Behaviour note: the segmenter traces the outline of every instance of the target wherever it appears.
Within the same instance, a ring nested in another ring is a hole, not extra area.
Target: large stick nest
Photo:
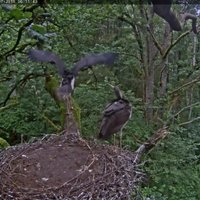
[[[35,200],[40,199],[44,200],[53,199],[57,200],[58,199],[72,200],[79,199],[83,200],[89,199],[120,200],[131,199],[132,194],[134,194],[137,188],[144,178],[144,174],[137,168],[138,160],[137,153],[133,153],[129,151],[122,150],[116,147],[101,144],[89,143],[72,135],[53,135],[48,138],[44,138],[31,144],[25,144],[8,148],[0,153],[0,199],[19,200],[23,199],[30,200],[34,199]]]

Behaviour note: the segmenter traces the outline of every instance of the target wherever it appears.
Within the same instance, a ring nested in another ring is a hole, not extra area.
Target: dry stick
[[[166,137],[169,133],[170,132],[166,129],[169,127],[164,126],[164,127],[158,130],[145,142],[141,145],[139,147],[136,151],[136,155],[134,161],[133,160],[134,164],[135,164],[139,163],[141,159],[141,156],[145,153],[152,149],[158,142]]]
[[[93,182],[90,182],[86,184],[85,183],[80,186],[81,187],[75,188],[73,188],[69,191],[73,193],[74,192],[81,189],[81,188],[86,187],[84,188],[91,186],[89,185],[94,184],[94,180]],[[106,174],[102,177],[99,178],[95,180],[95,183],[99,182],[99,181],[104,179],[106,177],[112,175],[110,174],[114,174],[114,173],[113,169],[112,171]],[[75,179],[79,179],[77,178],[82,174],[88,169],[89,169],[91,165],[92,165],[95,160],[93,160],[82,173],[73,178],[73,180]],[[60,189],[62,187],[66,186],[69,182],[68,180],[68,182],[63,184],[63,185],[58,188],[55,189]],[[72,181],[71,179],[70,181]]]
[[[81,185],[82,186],[75,188],[77,189],[73,189],[75,190],[71,192],[74,192],[83,188],[84,187],[88,187],[92,184],[95,184],[93,182],[89,182],[89,183]],[[113,173],[111,172],[108,173],[99,178],[95,180],[95,183],[99,182],[100,180],[104,180],[106,177],[111,175]]]
[[[38,189],[30,188],[32,189],[28,188],[21,188],[22,190],[29,191],[31,190],[36,192],[39,193],[37,192],[51,191],[53,190],[54,191],[58,190],[64,187],[70,183],[71,182],[75,180],[79,177],[84,173],[85,173],[90,166],[94,163],[95,159],[93,159],[90,164],[86,167],[84,171],[83,171],[79,174],[75,176],[69,180],[65,182],[60,186],[56,187],[51,187],[44,189]],[[28,193],[31,194],[31,192]]]

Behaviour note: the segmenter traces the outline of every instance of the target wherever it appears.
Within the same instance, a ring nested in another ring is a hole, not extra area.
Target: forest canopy
[[[101,116],[105,106],[115,98],[113,91],[108,84],[118,85],[126,98],[132,105],[132,117],[123,130],[122,146],[130,150],[134,150],[150,137],[157,130],[164,126],[168,127],[170,134],[143,157],[141,164],[143,171],[150,177],[139,190],[141,199],[186,199],[195,200],[200,199],[200,138],[199,134],[200,128],[199,124],[200,118],[200,73],[199,18],[200,8],[199,4],[190,4],[186,1],[182,1],[177,4],[172,4],[167,16],[161,16],[152,3],[102,4],[77,4],[69,3],[51,4],[41,1],[44,3],[32,4],[1,4],[0,9],[0,41],[1,45],[0,58],[0,148],[3,148],[30,141],[48,134],[55,134],[63,130],[62,106],[55,101],[52,91],[60,85],[60,78],[56,67],[47,63],[32,62],[26,54],[31,48],[44,50],[56,53],[59,57],[63,59],[68,69],[72,69],[73,65],[82,57],[91,53],[114,52],[119,53],[119,61],[110,67],[100,66],[80,72],[76,79],[74,91],[72,95],[75,109],[75,118],[77,122],[81,137],[88,140],[95,140],[98,132]],[[177,21],[181,29],[174,30],[168,19]],[[112,145],[112,139],[107,142]]]

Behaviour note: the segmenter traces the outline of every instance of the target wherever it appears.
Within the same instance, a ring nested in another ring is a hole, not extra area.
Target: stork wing
[[[72,70],[73,74],[76,76],[80,70],[84,70],[94,65],[101,64],[112,65],[118,57],[118,55],[117,53],[109,52],[107,53],[95,54],[91,54],[84,57],[79,60],[75,65]]]
[[[166,21],[168,22],[171,28],[172,29],[176,31],[181,31],[182,29],[179,21],[176,16],[171,10],[171,8],[172,0],[151,0],[151,1],[153,5],[153,9],[155,13],[161,17]]]
[[[57,66],[58,70],[60,76],[63,76],[64,75],[65,65],[63,61],[64,60],[62,60],[55,54],[47,51],[32,49],[30,49],[28,53],[28,57],[32,60],[38,62],[47,62],[53,64],[55,64]]]
[[[192,30],[196,35],[197,33],[197,17],[194,15],[189,13],[185,13],[184,12],[183,17],[185,20],[186,21],[189,19],[193,20],[192,21]]]
[[[109,116],[116,112],[117,112],[122,109],[124,108],[124,104],[122,102],[118,101],[116,101],[114,100],[113,102],[108,105],[107,106],[105,110],[104,111],[103,115],[105,116]]]
[[[153,9],[155,13],[164,18],[170,11],[172,2],[172,0],[151,0],[151,1],[153,5]]]

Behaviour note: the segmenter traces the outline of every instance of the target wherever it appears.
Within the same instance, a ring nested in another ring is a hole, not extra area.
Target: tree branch
[[[18,86],[19,85],[21,85],[28,80],[32,79],[33,78],[42,76],[42,77],[46,74],[38,74],[30,73],[32,74],[28,74],[24,76],[21,80],[17,81],[10,91],[9,92],[6,97],[4,101],[0,103],[0,107],[1,105],[6,106],[7,101],[11,98],[10,97],[14,91]]]
[[[197,106],[200,104],[200,102],[196,102],[196,103],[191,104],[185,107],[184,107],[178,111],[178,112],[173,115],[173,117],[175,117],[181,113],[182,112],[189,108]]]
[[[144,60],[143,59],[143,47],[142,42],[141,35],[140,35],[136,25],[134,23],[127,19],[122,16],[118,16],[118,19],[130,25],[133,29],[139,48],[140,56],[140,61]],[[128,16],[127,13],[126,16]]]
[[[195,121],[196,121],[200,120],[200,116],[198,117],[193,119],[179,124],[179,126],[182,126],[187,125],[194,122]]]
[[[168,47],[164,53],[162,57],[164,60],[166,58],[172,48],[184,37],[190,33],[190,31],[186,31],[186,32],[182,34]]]
[[[154,147],[158,144],[158,142],[165,138],[170,132],[169,133],[168,128],[167,126],[163,126],[165,127],[161,128],[154,133],[148,140],[141,145],[140,146],[135,152],[136,154],[135,158],[134,163],[139,163],[141,159],[141,156],[145,153],[147,153]]]
[[[153,34],[152,31],[151,31],[149,26],[148,25],[147,29],[151,36],[153,40],[154,45],[156,46],[159,51],[162,57],[164,53],[163,54],[163,50],[162,47],[161,47],[156,39]]]
[[[8,51],[1,55],[0,56],[1,57],[6,57],[10,55],[12,55],[12,54],[15,50],[19,44],[22,36],[22,34],[25,28],[31,24],[32,24],[33,20],[32,18],[31,20],[30,20],[19,29],[17,39],[15,45]]]
[[[61,129],[61,127],[60,127],[55,124],[44,114],[42,114],[41,117],[45,119],[46,122],[47,120],[48,124],[50,124],[56,131],[60,131]]]
[[[179,90],[183,90],[182,89],[191,85],[200,81],[200,77],[197,77],[197,78],[189,82],[184,84],[171,92],[169,92],[169,95],[171,95],[179,91]]]
[[[14,102],[12,103],[11,103],[5,106],[0,108],[0,112],[4,111],[5,110],[9,109],[14,106],[18,104],[18,102]]]
[[[5,24],[9,24],[7,23],[13,19],[13,17],[12,17],[11,17],[5,21]],[[5,31],[5,29],[3,29],[0,33],[0,37]]]

